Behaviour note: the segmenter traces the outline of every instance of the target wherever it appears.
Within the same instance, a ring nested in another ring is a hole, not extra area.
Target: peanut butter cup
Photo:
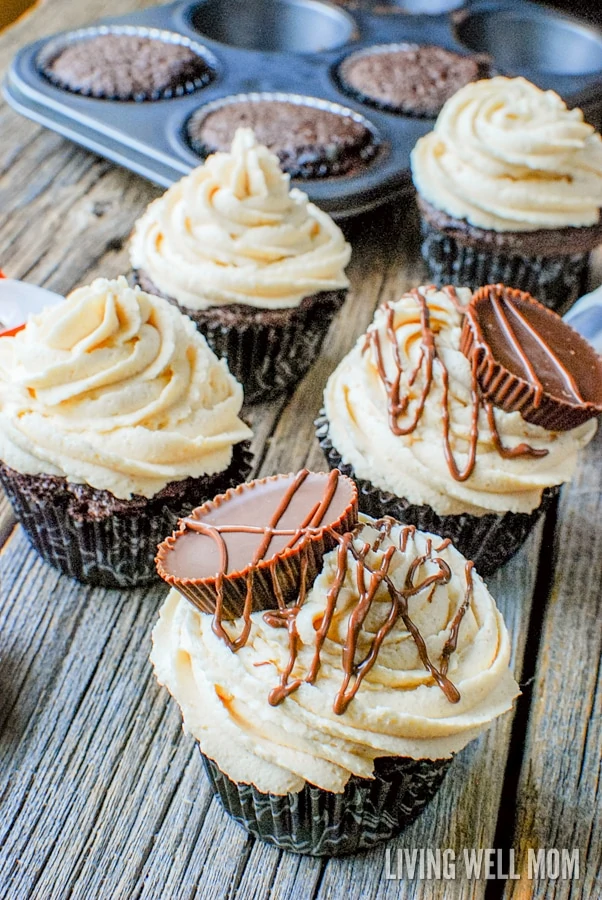
[[[336,545],[334,534],[348,533],[357,524],[357,491],[353,481],[335,470],[329,474],[303,470],[296,474],[279,475],[242,484],[196,509],[179,523],[179,529],[159,546],[156,562],[159,575],[203,612],[215,613],[217,628],[221,619],[232,619],[258,610],[275,609],[297,600],[321,569],[324,554]]]
[[[602,413],[602,359],[588,343],[555,313],[524,292],[499,284],[485,286],[476,291],[466,311],[461,342],[462,353],[473,363],[481,392],[485,399],[507,412],[518,411],[525,420],[551,431],[569,431]]]

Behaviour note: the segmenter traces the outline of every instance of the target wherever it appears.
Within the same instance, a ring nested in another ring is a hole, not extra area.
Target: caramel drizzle
[[[377,660],[381,645],[400,617],[414,641],[422,663],[451,703],[459,702],[460,693],[447,676],[448,659],[456,646],[460,624],[472,598],[472,580],[467,566],[467,587],[464,602],[457,612],[438,667],[430,660],[424,639],[409,614],[408,599],[428,589],[428,603],[438,586],[449,583],[452,571],[444,560],[433,555],[432,540],[428,538],[426,553],[414,560],[409,568],[403,589],[397,589],[388,574],[396,547],[392,544],[385,552],[377,569],[371,568],[365,560],[369,552],[379,550],[386,538],[390,537],[394,521],[387,517],[375,523],[379,535],[372,544],[364,543],[359,550],[354,543],[362,524],[342,536],[329,526],[326,530],[338,545],[336,575],[326,597],[326,607],[316,634],[314,653],[305,678],[290,679],[298,658],[299,640],[297,617],[305,602],[307,590],[308,545],[311,536],[316,533],[334,495],[340,473],[336,469],[330,474],[322,501],[314,506],[299,528],[281,529],[277,525],[309,472],[303,469],[293,481],[267,526],[227,525],[210,525],[191,518],[184,519],[183,524],[191,530],[212,537],[219,550],[219,569],[216,579],[217,600],[212,626],[214,633],[226,643],[232,652],[236,652],[247,643],[251,626],[253,567],[249,569],[243,616],[243,628],[238,638],[232,639],[223,626],[223,583],[228,567],[227,547],[222,535],[235,532],[264,534],[264,538],[253,558],[253,566],[267,553],[273,536],[291,536],[286,548],[300,542],[300,585],[297,600],[292,606],[286,606],[276,571],[279,560],[276,554],[269,564],[278,608],[264,612],[264,620],[270,627],[287,629],[289,657],[278,682],[267,697],[270,705],[277,705],[303,684],[315,682],[320,669],[322,649],[332,622],[341,590],[348,570],[349,556],[355,561],[359,600],[349,618],[347,634],[342,653],[343,681],[333,704],[334,714],[343,714]],[[375,635],[369,650],[362,660],[355,662],[360,634],[381,583],[387,587],[391,603],[388,616]],[[428,561],[436,563],[438,571],[424,578],[422,582],[414,584],[415,573]],[[415,534],[415,526],[406,526],[400,533],[399,549],[405,553],[409,537]],[[445,538],[435,552],[440,552],[451,543]]]
[[[449,373],[437,351],[434,332],[430,324],[430,311],[424,294],[434,288],[431,284],[421,291],[415,287],[410,293],[420,308],[421,339],[420,352],[416,364],[406,375],[408,390],[405,396],[401,396],[401,380],[404,370],[394,325],[395,309],[390,303],[384,305],[387,338],[390,346],[395,367],[395,376],[391,381],[386,374],[380,335],[376,328],[368,332],[362,351],[373,350],[378,374],[386,393],[389,426],[394,436],[404,436],[414,432],[422,417],[427,398],[432,388],[435,362],[439,368],[442,385],[442,397],[443,447],[448,468],[453,479],[462,483],[471,476],[475,468],[479,433],[479,411],[482,403],[486,411],[494,448],[502,458],[509,459],[521,456],[539,458],[549,454],[547,449],[538,450],[524,443],[510,449],[503,446],[495,420],[493,409],[480,395],[477,375],[478,355],[474,354],[471,366],[471,421],[466,464],[461,471],[457,465],[451,443],[451,425],[449,411]],[[410,423],[402,428],[398,419],[407,412],[410,402],[410,390],[422,370],[424,380]],[[441,289],[451,301],[458,312],[467,316],[467,310],[460,302],[455,290],[451,285]],[[517,348],[525,359],[526,365],[530,365],[518,343]],[[513,334],[508,322],[509,334]]]

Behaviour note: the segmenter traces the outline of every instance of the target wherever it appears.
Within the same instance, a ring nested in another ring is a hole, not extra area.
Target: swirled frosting
[[[362,337],[329,378],[324,397],[332,442],[345,463],[352,465],[356,476],[417,505],[429,504],[440,515],[530,512],[540,504],[543,489],[569,480],[575,468],[578,450],[590,441],[596,430],[595,420],[565,432],[551,432],[525,421],[519,413],[494,409],[495,426],[504,446],[511,449],[524,442],[535,450],[548,451],[542,458],[523,456],[504,458],[497,450],[484,408],[480,407],[477,422],[476,461],[471,475],[463,482],[453,477],[445,453],[443,409],[444,367],[448,374],[449,443],[459,471],[467,467],[474,409],[470,364],[459,348],[463,315],[446,292],[424,287],[421,292],[427,304],[438,358],[433,364],[432,383],[416,426],[406,434],[395,434],[391,429],[385,389],[379,371],[378,346],[381,350],[383,370],[391,383],[397,376],[396,350],[402,367],[400,394],[411,397],[406,411],[398,420],[401,427],[410,423],[415,416],[424,384],[424,365],[411,385],[409,376],[419,363],[421,351],[421,306],[410,292],[388,307],[392,310],[392,332],[388,329],[387,308],[379,307],[367,335],[378,332],[378,343]],[[460,302],[467,303],[472,293],[466,289],[456,289]]]
[[[359,603],[358,568],[349,552],[345,578],[322,650],[320,667],[315,683],[304,683],[278,706],[269,705],[266,698],[289,661],[288,630],[270,627],[261,611],[252,615],[251,633],[245,646],[234,655],[212,629],[212,616],[200,613],[174,589],[168,596],[153,634],[152,660],[159,682],[165,685],[182,708],[185,727],[199,742],[202,750],[234,781],[255,784],[260,791],[281,794],[301,790],[306,782],[334,792],[341,792],[352,774],[370,778],[375,757],[392,756],[438,759],[457,752],[501,714],[510,709],[519,691],[509,669],[510,640],[502,617],[480,577],[473,573],[470,601],[459,627],[456,649],[449,658],[448,676],[460,692],[459,702],[450,702],[422,663],[414,640],[400,618],[381,645],[376,663],[367,674],[353,700],[342,715],[336,715],[332,707],[342,679],[341,659],[351,615]],[[450,579],[432,592],[424,590],[409,599],[408,613],[425,641],[431,660],[440,659],[454,620],[467,595],[467,563],[454,547],[439,538],[394,525],[385,538],[368,517],[361,517],[365,525],[353,541],[359,550],[366,542],[379,549],[369,551],[366,561],[376,570],[390,548],[394,547],[389,573],[394,586],[402,590],[413,564],[416,582],[439,570],[434,558],[419,562],[429,549],[449,567]],[[317,635],[339,567],[336,549],[324,556],[324,565],[298,615],[299,651],[292,676],[304,677],[313,657]],[[359,636],[356,654],[357,662],[365,656],[391,609],[390,595],[381,582]],[[239,632],[243,623],[239,619],[227,624],[232,635]]]
[[[170,482],[220,472],[230,464],[233,445],[250,437],[250,429],[238,418],[243,398],[242,388],[229,373],[225,362],[217,359],[191,321],[166,301],[129,287],[124,277],[112,282],[102,278],[72,293],[64,302],[30,318],[26,328],[13,337],[0,339],[0,459],[20,473],[56,475],[109,492],[126,500],[135,494],[151,498]]]
[[[581,109],[568,109],[557,93],[541,90],[523,78],[498,77],[472,83],[459,90],[444,106],[432,131],[418,141],[412,153],[411,162],[414,183],[420,195],[432,205],[457,219],[463,219],[476,227],[502,232],[589,226],[597,224],[602,203],[602,138],[583,118]]]
[[[297,189],[290,190],[290,176],[280,170],[277,157],[257,143],[251,129],[237,129],[230,153],[215,153],[201,166],[171,187],[164,195],[152,203],[135,227],[131,245],[132,267],[146,273],[160,292],[174,299],[184,307],[196,310],[218,305],[239,304],[268,309],[297,307],[304,298],[320,292],[346,288],[348,283],[344,270],[349,261],[351,251],[340,230],[328,215],[309,202],[307,196]]]

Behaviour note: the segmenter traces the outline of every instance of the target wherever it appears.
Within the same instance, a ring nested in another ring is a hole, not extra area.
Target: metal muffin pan
[[[359,174],[295,181],[313,201],[339,218],[375,207],[410,189],[409,155],[417,139],[432,129],[433,120],[396,114],[365,104],[345,92],[336,75],[339,64],[351,52],[374,45],[398,43],[434,44],[465,54],[488,54],[494,74],[523,75],[545,89],[554,89],[572,105],[581,105],[596,126],[602,110],[602,33],[584,22],[524,0],[389,0],[360,0],[337,6],[321,0],[184,0],[119,18],[105,19],[96,26],[40,40],[22,49],[14,59],[3,88],[6,98],[19,112],[166,188],[201,162],[188,144],[186,122],[203,106],[236,95],[276,94],[310,98],[366,120],[381,148],[374,159]],[[132,32],[192,46],[213,68],[213,81],[181,97],[136,103],[98,99],[71,93],[51,84],[40,72],[40,60],[48,59],[60,44],[98,33]]]

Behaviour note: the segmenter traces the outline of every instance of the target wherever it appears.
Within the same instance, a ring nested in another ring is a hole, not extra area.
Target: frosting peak
[[[602,137],[584,120],[582,110],[569,108],[554,91],[543,91],[523,78],[499,77],[467,84],[445,103],[432,132],[418,141],[412,153],[412,169],[414,182],[420,194],[431,204],[454,218],[464,219],[474,226],[497,231],[533,231],[541,229],[589,226],[597,224],[602,203]]]
[[[0,339],[0,460],[23,474],[51,474],[110,491],[117,497],[126,499],[136,493],[151,498],[170,482],[222,471],[229,466],[233,445],[250,437],[250,431],[238,417],[242,402],[242,388],[229,373],[226,364],[217,359],[191,321],[166,301],[129,287],[124,277],[112,282],[102,278],[72,293],[65,301],[31,318],[25,329],[13,337]]]
[[[350,249],[340,230],[328,215],[309,202],[307,196],[297,189],[290,189],[290,176],[281,171],[277,157],[257,142],[251,129],[237,129],[230,153],[214,153],[206,162],[176,184],[150,206],[135,227],[131,248],[132,266],[145,272],[159,290],[187,308],[198,310],[217,305],[240,304],[269,309],[297,307],[303,298],[319,292],[346,288],[348,283],[344,270],[350,258]]]

